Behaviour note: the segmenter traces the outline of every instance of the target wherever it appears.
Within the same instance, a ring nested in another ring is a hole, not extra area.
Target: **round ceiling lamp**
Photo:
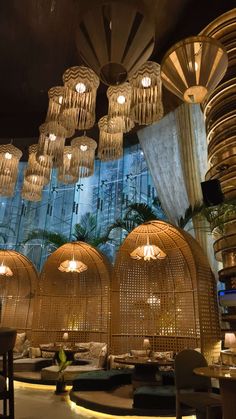
[[[162,101],[162,86],[160,72],[160,64],[150,61],[148,61],[141,66],[141,68],[130,78],[130,83],[132,87],[133,94],[132,103],[132,111],[134,115],[134,119],[138,124],[143,125],[148,125],[158,121],[162,118],[164,113]]]
[[[94,172],[95,151],[97,147],[97,143],[91,137],[83,136],[74,138],[71,142],[72,150],[73,150],[72,154],[71,165],[71,173],[75,175],[78,178],[76,179],[92,176]]]
[[[66,112],[63,111],[65,119],[71,128],[85,130],[91,128],[95,122],[95,110],[97,89],[99,85],[99,79],[92,69],[82,66],[75,66],[66,70],[63,76],[63,80],[65,87],[65,106],[64,108]]]
[[[184,101],[188,103],[201,103],[217,85],[223,77],[227,69],[228,63],[228,58],[226,50],[220,42],[212,38],[204,36],[195,36],[183,40],[174,45],[165,55],[161,64],[161,77],[165,87]]]
[[[130,131],[134,126],[134,122],[131,116],[131,109],[132,89],[130,84],[127,82],[123,84],[118,86],[110,86],[107,90],[107,95],[109,103],[108,110],[109,119],[119,117],[116,122],[121,125],[118,127],[120,131],[125,133]]]
[[[116,118],[114,118],[110,121],[107,115],[98,120],[99,135],[98,158],[103,161],[108,161],[115,160],[123,156],[123,132],[119,132],[119,125],[120,125],[119,121],[116,125]]]
[[[42,156],[50,156],[53,160],[53,166],[56,167],[60,166],[63,162],[65,139],[67,136],[67,130],[59,123],[55,121],[51,121],[43,124],[39,127],[40,134],[37,153],[36,157],[39,162],[42,161]]]
[[[137,1],[117,0],[109,0],[97,1],[91,0],[86,2],[85,10],[80,13],[80,18],[77,28],[77,37],[76,41],[79,54],[85,63],[94,70],[99,77],[101,81],[107,85],[118,85],[124,83],[149,57],[153,51],[155,39],[155,24],[147,10],[143,7],[142,3]]]

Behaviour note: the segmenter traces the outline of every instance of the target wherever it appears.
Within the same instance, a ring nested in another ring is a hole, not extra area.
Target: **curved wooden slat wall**
[[[163,221],[152,221],[137,227],[128,235],[119,250],[115,263],[112,280],[111,295],[112,318],[111,323],[111,351],[116,354],[127,352],[131,349],[141,349],[144,337],[149,337],[153,349],[158,351],[171,350],[176,352],[182,349],[200,347],[207,358],[212,361],[211,357],[219,351],[220,331],[215,279],[212,274],[207,260],[197,242],[187,233]],[[154,244],[161,248],[167,255],[165,259],[146,262],[142,260],[131,260],[130,253],[137,247],[143,245],[147,242],[147,233],[151,244]]]
[[[63,245],[50,255],[43,268],[40,278],[35,300],[32,334],[32,342],[36,345],[43,343],[56,342],[61,342],[64,331],[69,333],[69,342],[76,343],[87,341],[93,341],[108,342],[109,310],[110,265],[106,259],[99,251],[88,244],[83,242],[76,242]],[[76,260],[80,260],[88,266],[87,270],[81,273],[68,273],[59,271],[58,268],[61,262],[68,259],[72,259],[73,255]]]
[[[32,262],[25,256],[13,250],[0,250],[0,263],[4,262],[5,265],[9,266],[13,273],[13,276],[8,277],[0,275],[0,289],[1,311],[1,321],[0,325],[14,328],[18,331],[24,331],[27,333],[27,337],[30,337],[32,324],[33,310],[33,304],[38,278],[38,274]]]

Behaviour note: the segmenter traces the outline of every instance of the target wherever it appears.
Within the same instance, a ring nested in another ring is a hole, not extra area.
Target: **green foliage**
[[[202,212],[204,208],[204,204],[202,203],[197,203],[193,208],[191,205],[187,208],[183,217],[179,217],[181,218],[178,220],[178,226],[183,229],[192,218],[202,213]]]
[[[68,238],[64,235],[59,233],[56,233],[40,229],[38,229],[29,233],[27,237],[23,242],[23,244],[27,243],[29,241],[40,239],[44,241],[45,245],[49,245],[50,244],[57,248],[68,242]]]
[[[65,351],[62,349],[60,349],[58,355],[59,358],[59,362],[57,361],[59,375],[59,379],[62,380],[63,380],[63,372],[66,368],[68,366],[72,364],[72,361],[67,361],[67,357]]]

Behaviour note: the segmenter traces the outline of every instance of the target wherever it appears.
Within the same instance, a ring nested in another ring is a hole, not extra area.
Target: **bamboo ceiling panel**
[[[49,256],[43,268],[40,278],[35,300],[32,336],[33,343],[37,344],[62,341],[62,337],[65,331],[69,334],[69,340],[72,344],[90,340],[108,342],[109,304],[110,274],[110,265],[103,255],[99,251],[88,244],[83,242],[75,242],[73,243],[68,243],[62,246]],[[72,272],[61,272],[58,268],[63,261],[73,259],[83,262],[89,268],[85,271],[80,273]]]
[[[215,279],[212,274],[207,260],[197,242],[187,233],[163,221],[152,221],[137,227],[128,235],[120,248],[116,259],[112,278],[111,297],[112,314],[111,325],[111,347],[112,353],[125,353],[131,349],[141,349],[144,337],[149,337],[153,349],[158,351],[171,350],[175,352],[185,348],[201,347],[207,357],[211,356],[211,352],[216,345],[219,350],[220,331]],[[139,260],[133,260],[129,255],[134,249],[147,243],[147,235],[151,245],[156,245],[167,254],[166,258],[149,261]]]
[[[38,274],[33,264],[28,258],[21,254],[12,250],[0,250],[0,264],[2,262],[12,270],[13,276],[0,275],[0,288],[1,310],[1,321],[0,325],[14,328],[20,331],[26,331],[28,337],[30,337],[33,313],[33,304],[38,278]]]

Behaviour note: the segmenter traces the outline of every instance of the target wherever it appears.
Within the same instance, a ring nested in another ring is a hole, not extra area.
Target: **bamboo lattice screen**
[[[0,260],[12,270],[13,276],[7,276],[0,275],[0,300],[1,304],[0,308],[1,314],[1,321],[0,325],[14,328],[18,331],[23,331],[27,332],[27,337],[30,337],[33,313],[33,302],[38,279],[38,274],[33,264],[28,258],[21,254],[12,250],[0,250]]]
[[[69,342],[76,343],[87,341],[95,341],[108,342],[109,312],[110,266],[105,258],[99,251],[88,244],[83,242],[77,242],[73,243],[68,243],[62,246],[49,256],[43,268],[40,278],[35,300],[32,334],[32,342],[37,345],[42,343],[57,342],[61,342],[64,332],[68,332],[69,338]],[[89,268],[82,273],[70,272],[62,272],[58,270],[60,263],[66,260],[70,260],[74,256],[74,260],[80,260]]]
[[[186,348],[192,348],[201,347],[204,354],[211,361],[211,356],[219,350],[220,330],[216,291],[216,284],[207,260],[197,242],[187,233],[163,221],[152,221],[137,227],[128,235],[119,250],[114,266],[111,289],[111,305],[112,309],[111,330],[111,352],[117,354],[127,352],[131,349],[142,349],[143,338],[148,337],[154,350],[162,351],[169,350],[176,352]],[[149,261],[131,259],[130,254],[133,250],[147,242],[147,234],[151,245],[156,245],[168,255],[165,259]]]

